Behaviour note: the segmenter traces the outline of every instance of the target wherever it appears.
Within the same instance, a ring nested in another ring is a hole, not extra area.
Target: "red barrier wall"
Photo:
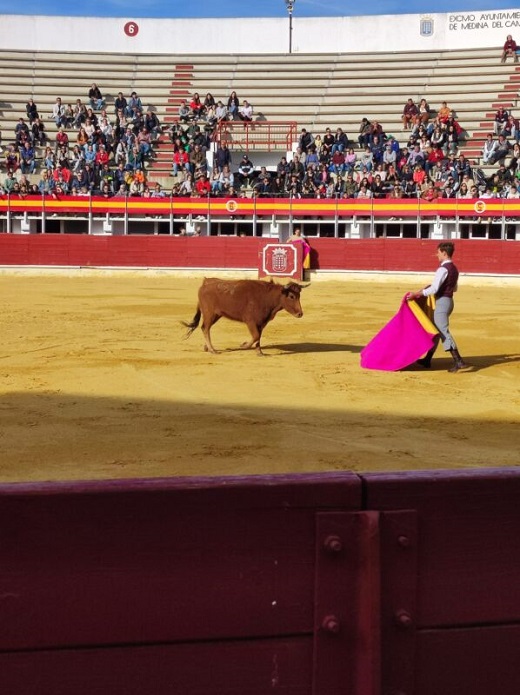
[[[264,695],[270,691],[298,695],[491,695],[519,695],[520,605],[520,468],[358,475],[346,473],[231,478],[142,480],[0,485],[0,693],[19,695],[93,695],[171,695]]]
[[[41,265],[46,266],[203,268],[212,269],[257,269],[262,246],[274,240],[246,237],[223,237],[115,236],[60,235],[25,235],[1,234],[0,239],[0,265],[9,266]],[[365,240],[312,238],[312,269],[333,271],[349,270],[360,271],[406,271],[429,272],[436,266],[435,248],[439,242],[432,240],[378,238]],[[471,240],[456,240],[457,262],[461,270],[466,273],[501,274],[520,274],[520,244],[513,241]]]

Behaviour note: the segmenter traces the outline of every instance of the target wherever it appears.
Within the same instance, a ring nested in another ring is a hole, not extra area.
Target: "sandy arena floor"
[[[2,310],[0,346],[0,482],[13,481],[195,475],[231,475],[342,470],[362,471],[520,465],[520,287],[480,286],[463,278],[451,326],[461,351],[474,368],[466,373],[447,374],[451,360],[440,351],[430,372],[415,367],[399,373],[366,372],[359,367],[359,351],[394,314],[405,291],[427,284],[428,276],[396,282],[316,281],[301,294],[304,316],[300,321],[283,312],[264,332],[265,357],[235,349],[249,335],[244,325],[221,320],[211,332],[218,355],[205,354],[200,330],[186,341],[179,321],[193,318],[200,279],[135,274],[50,277],[21,275],[0,275]]]

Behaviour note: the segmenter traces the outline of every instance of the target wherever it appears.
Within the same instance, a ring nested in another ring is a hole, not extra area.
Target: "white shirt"
[[[446,260],[440,265],[435,274],[432,282],[430,286],[422,290],[422,293],[425,297],[436,294],[442,284],[445,280],[448,274],[448,271],[446,267],[447,264],[453,262],[450,260]]]

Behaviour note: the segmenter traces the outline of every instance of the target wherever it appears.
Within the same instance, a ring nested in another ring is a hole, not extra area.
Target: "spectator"
[[[188,153],[184,149],[183,147],[178,147],[174,149],[172,167],[171,175],[175,177],[178,176],[180,171],[185,172],[190,172],[190,161]]]
[[[144,125],[139,131],[137,137],[137,142],[141,150],[144,159],[151,158],[155,157],[152,147],[152,137],[150,133]]]
[[[457,155],[458,145],[458,138],[459,140],[458,132],[454,125],[450,125],[447,129],[445,139],[444,152],[446,156],[453,155]]]
[[[383,142],[385,138],[384,130],[382,126],[378,121],[374,120],[370,126],[370,130],[369,143],[371,146],[374,141],[374,138],[378,138],[380,142]]]
[[[234,176],[230,169],[229,165],[225,165],[219,175],[219,192],[224,195],[228,195],[230,190],[234,187]]]
[[[509,187],[506,193],[505,198],[509,199],[513,199],[517,200],[520,199],[520,193],[519,193],[517,185],[513,182]]]
[[[53,105],[52,112],[50,118],[52,118],[58,128],[64,124],[64,119],[65,107],[62,103],[61,97],[57,97],[55,104]]]
[[[345,156],[342,151],[337,149],[332,156],[329,171],[334,182],[336,184],[338,183],[338,179],[341,179],[346,171]]]
[[[33,174],[36,168],[35,151],[30,142],[26,141],[21,149],[20,154],[21,170],[22,174]]]
[[[238,169],[238,176],[241,187],[249,187],[249,186],[254,174],[254,165],[246,154],[244,154],[241,162]]]
[[[425,98],[422,98],[418,107],[419,112],[417,118],[418,122],[424,125],[428,123],[430,116],[430,108]]]
[[[314,143],[314,139],[311,133],[304,128],[302,128],[298,143],[300,148],[301,148],[302,152],[307,153],[308,151]]]
[[[222,172],[225,166],[230,166],[232,161],[231,153],[226,143],[219,143],[219,144],[215,154],[216,162],[217,165]]]
[[[416,144],[408,156],[407,163],[411,168],[415,167],[418,163],[422,165],[424,164],[424,158],[425,160],[424,154],[421,150],[419,144]]]
[[[193,115],[190,107],[185,99],[182,99],[178,111],[178,118],[181,123],[187,123],[192,120]]]
[[[114,112],[117,116],[122,111],[125,115],[128,105],[127,101],[122,92],[120,91],[114,101]]]
[[[509,170],[514,174],[518,173],[520,165],[520,143],[515,143],[512,150],[511,155],[511,159],[508,165]]]
[[[501,135],[498,136],[497,147],[493,156],[488,163],[492,164],[496,164],[498,162],[502,162],[508,155],[510,151],[511,147],[509,142],[502,133]]]
[[[54,180],[52,176],[52,170],[46,169],[46,168],[42,171],[40,180],[38,186],[39,192],[43,195],[47,195],[51,193],[54,187]]]
[[[445,124],[449,119],[452,112],[448,106],[446,101],[443,101],[440,108],[438,109],[437,118],[441,124]]]
[[[463,154],[460,154],[455,164],[455,173],[458,179],[460,184],[465,176],[472,177],[471,167],[469,162]]]
[[[135,91],[133,91],[128,101],[125,113],[129,118],[133,119],[139,114],[137,113],[142,111],[142,103],[140,98]]]
[[[161,127],[159,119],[156,113],[152,109],[148,109],[145,116],[144,126],[145,126],[148,132],[150,132],[153,142],[159,137],[161,131]]]
[[[228,112],[227,108],[220,99],[217,103],[215,111],[215,116],[217,120],[217,124],[228,120]]]
[[[87,115],[87,108],[83,103],[81,99],[77,99],[74,107],[73,116],[73,127],[78,128],[78,129],[85,123]]]
[[[251,122],[253,117],[253,108],[251,104],[246,100],[244,100],[242,105],[239,109],[238,113],[238,117],[244,122]]]
[[[206,173],[203,173],[197,181],[196,180],[195,189],[199,196],[205,197],[210,195],[211,189],[211,184],[208,178]]]
[[[466,182],[462,182],[456,194],[456,197],[460,199],[470,199],[472,198],[472,194]]]
[[[27,124],[24,119],[20,117],[16,125],[14,130],[16,143],[20,148],[24,143],[25,141],[30,140],[29,128]]]
[[[503,125],[502,134],[507,138],[513,138],[517,143],[520,139],[520,127],[519,122],[510,112],[509,114],[508,119],[504,126]]]
[[[191,100],[190,104],[190,108],[192,115],[192,117],[196,120],[200,119],[204,110],[204,106],[200,99],[198,92],[195,92]]]
[[[39,116],[38,110],[33,98],[29,98],[28,102],[26,105],[26,113],[30,124],[32,124]]]
[[[389,142],[387,142],[383,154],[383,164],[387,167],[391,164],[395,166],[397,163],[397,155],[396,151],[392,148],[392,144]]]
[[[332,147],[331,153],[334,154],[334,152],[338,150],[342,152],[348,147],[348,139],[347,135],[343,131],[341,127],[338,127],[335,134],[334,139],[334,143]]]
[[[326,128],[326,131],[322,143],[322,156],[321,161],[327,163],[332,154],[332,149],[335,143],[335,137],[332,133],[330,128]]]
[[[501,61],[504,64],[509,56],[514,58],[514,62],[518,62],[518,48],[516,42],[513,40],[512,35],[507,35],[506,40],[503,47],[503,51]]]
[[[31,132],[31,138],[34,145],[44,146],[47,141],[47,136],[46,136],[44,123],[43,123],[38,116],[32,123]]]
[[[295,175],[301,181],[305,173],[305,168],[298,154],[294,154],[293,158],[289,164],[289,176]]]
[[[88,94],[90,105],[93,110],[100,110],[104,107],[104,103],[105,103],[100,90],[96,83],[93,83],[90,88]]]
[[[71,103],[65,104],[63,119],[63,123],[67,129],[73,126],[74,120],[74,109]]]
[[[353,148],[349,148],[345,156],[345,166],[347,172],[353,172],[357,164],[357,154]]]
[[[492,134],[488,134],[483,146],[482,153],[482,161],[484,165],[492,164],[496,151],[498,147],[498,140],[494,139]]]
[[[401,118],[403,125],[404,129],[411,129],[417,118],[419,114],[419,109],[414,103],[412,98],[409,98],[404,106]]]
[[[366,147],[369,144],[371,131],[371,124],[369,120],[365,117],[363,117],[361,123],[359,127],[359,134],[358,138],[359,146],[362,148]]]
[[[239,100],[235,91],[232,91],[228,99],[227,104],[227,110],[230,115],[231,120],[235,120],[238,118]]]
[[[501,107],[495,112],[494,123],[494,134],[499,135],[502,133],[504,128],[508,121],[509,113],[505,108]]]
[[[371,149],[368,145],[362,154],[360,158],[360,163],[362,170],[365,170],[370,173],[374,165],[374,159],[373,154]]]
[[[190,165],[190,169],[195,179],[199,178],[203,173],[206,173],[207,166],[205,154],[200,145],[196,143],[189,155]]]
[[[205,110],[211,108],[215,109],[216,107],[216,102],[213,96],[210,92],[208,92],[205,97],[203,104]]]

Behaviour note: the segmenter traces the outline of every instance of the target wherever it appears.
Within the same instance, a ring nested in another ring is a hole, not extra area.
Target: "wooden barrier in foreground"
[[[517,695],[520,690],[520,591],[520,469],[479,470],[357,475],[344,474],[204,479],[173,479],[2,485],[0,493],[0,692],[21,695],[87,695],[98,694],[261,695],[279,693],[294,695],[490,695]]]

